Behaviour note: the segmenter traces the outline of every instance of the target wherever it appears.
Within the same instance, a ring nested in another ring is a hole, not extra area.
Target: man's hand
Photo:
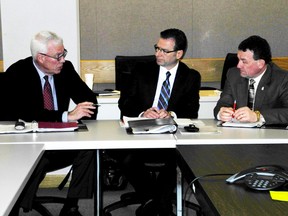
[[[229,107],[221,107],[219,114],[220,120],[225,122],[230,121],[231,121],[233,117],[236,120],[240,122],[257,122],[257,116],[255,112],[253,111],[248,107],[242,107],[234,111],[233,112],[233,108]]]
[[[240,108],[235,111],[234,118],[239,121],[242,122],[257,122],[257,114],[248,107],[243,107],[241,108]]]
[[[150,118],[155,118],[153,119],[160,118],[166,118],[170,117],[169,111],[168,113],[165,109],[163,109],[159,110],[158,108],[154,107],[148,109],[143,113],[143,117]]]
[[[82,118],[83,117],[89,117],[89,118],[94,114],[93,110],[96,109],[92,102],[83,102],[76,105],[75,109],[68,113],[68,121],[76,121]]]
[[[219,113],[219,117],[221,121],[226,122],[231,121],[234,115],[234,112],[232,107],[221,107]]]

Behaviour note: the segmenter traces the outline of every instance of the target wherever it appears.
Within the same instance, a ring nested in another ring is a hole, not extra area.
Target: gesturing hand
[[[75,121],[81,119],[83,117],[88,117],[90,118],[94,113],[94,111],[92,110],[96,109],[92,102],[84,102],[77,104],[77,106],[72,111],[68,113],[68,121]]]

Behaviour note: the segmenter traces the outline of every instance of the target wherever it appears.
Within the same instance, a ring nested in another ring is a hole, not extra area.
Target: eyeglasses
[[[166,54],[178,51],[179,50],[174,50],[170,51],[165,49],[163,49],[157,46],[157,44],[154,45],[155,52],[158,52],[159,51],[165,54]]]
[[[68,52],[65,48],[64,51],[64,52],[60,54],[59,54],[55,57],[56,56],[52,56],[42,53],[38,53],[40,54],[54,59],[58,61],[60,61],[62,57],[65,58]]]

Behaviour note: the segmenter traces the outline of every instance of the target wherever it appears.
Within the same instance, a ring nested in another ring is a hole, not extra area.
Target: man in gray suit
[[[227,121],[231,121],[233,118],[241,122],[252,122],[263,121],[267,124],[288,124],[288,73],[273,63],[271,59],[271,50],[267,41],[259,36],[254,35],[249,37],[240,43],[237,54],[239,61],[237,67],[232,68],[228,71],[225,86],[220,98],[214,110],[214,117],[219,120],[226,122]],[[254,92],[254,96],[250,101],[251,106],[249,108],[249,95],[248,91],[250,80],[254,80],[252,87]]]

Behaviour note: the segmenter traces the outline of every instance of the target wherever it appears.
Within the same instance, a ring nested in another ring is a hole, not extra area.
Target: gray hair
[[[32,40],[31,38],[30,48],[33,59],[36,59],[37,54],[40,53],[47,53],[48,46],[50,42],[52,42],[56,45],[63,45],[63,39],[56,34],[56,33],[48,31],[41,31],[33,36]]]

